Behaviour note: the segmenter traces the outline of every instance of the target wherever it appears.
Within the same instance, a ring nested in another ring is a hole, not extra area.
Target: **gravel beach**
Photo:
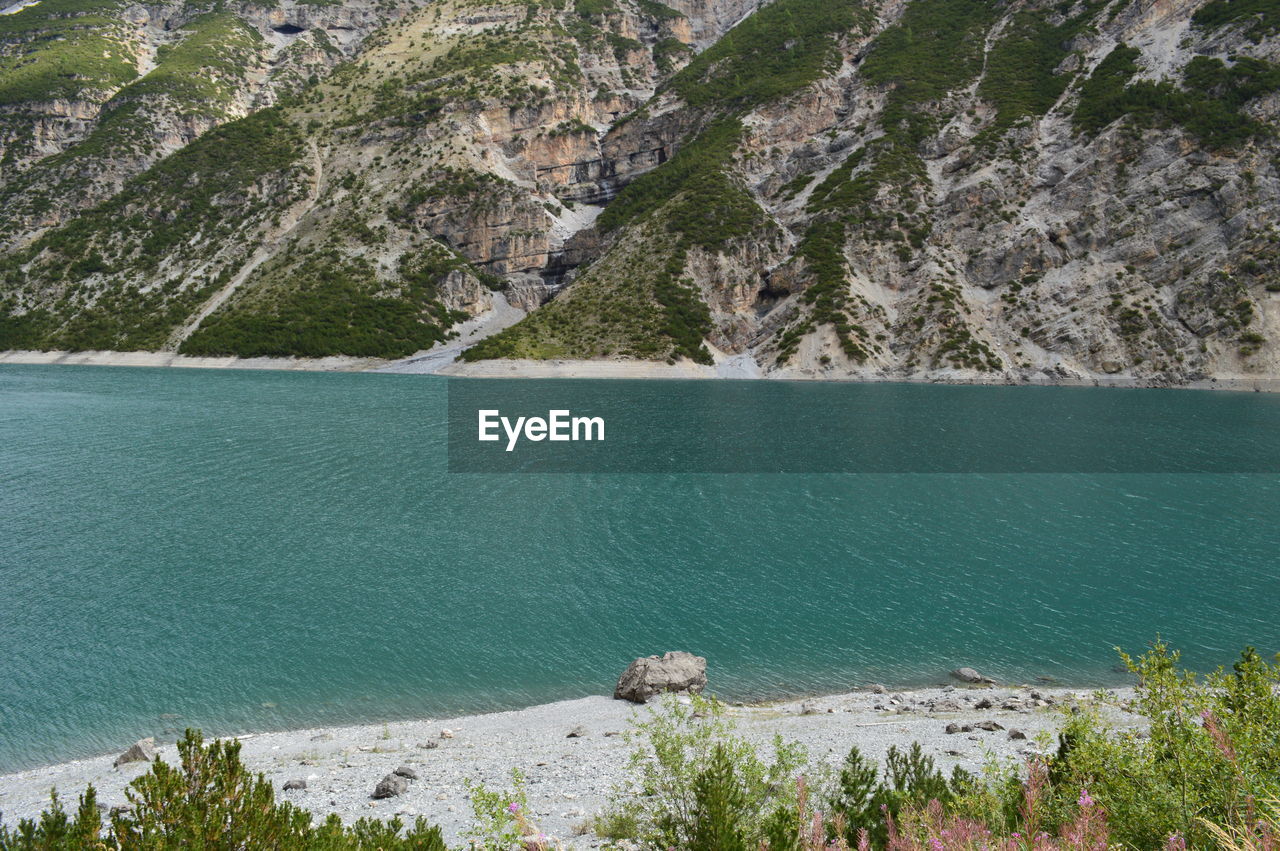
[[[244,762],[274,783],[280,796],[321,815],[335,811],[346,822],[366,815],[384,819],[400,814],[410,821],[419,814],[442,826],[450,844],[459,843],[472,820],[466,785],[468,780],[494,788],[509,786],[513,767],[525,773],[531,815],[546,834],[560,838],[567,847],[596,847],[602,841],[582,828],[604,805],[613,786],[623,778],[630,748],[620,733],[648,716],[649,708],[598,695],[511,711],[453,718],[240,735]],[[865,691],[727,709],[742,734],[763,744],[777,735],[805,745],[812,761],[840,762],[855,743],[865,754],[881,759],[890,745],[907,746],[917,740],[947,774],[956,765],[976,771],[987,757],[1022,759],[1035,750],[1037,733],[1057,730],[1072,706],[1093,702],[1095,693],[1080,688],[950,686],[899,692]],[[51,786],[69,803],[92,782],[105,806],[124,805],[126,785],[148,769],[143,762],[112,766],[117,753],[0,776],[0,818],[9,825],[46,807]],[[381,778],[403,765],[418,775],[402,795],[375,801],[371,794]],[[1121,726],[1140,726],[1142,719],[1106,705],[1103,711]],[[158,755],[170,763],[178,760],[175,746],[161,742]],[[1123,703],[1132,697],[1132,689],[1110,689]],[[305,779],[306,789],[283,790],[286,782]]]

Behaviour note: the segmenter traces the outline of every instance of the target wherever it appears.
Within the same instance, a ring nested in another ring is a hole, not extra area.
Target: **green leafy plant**
[[[96,793],[91,785],[81,798],[74,819],[67,816],[54,792],[50,808],[38,819],[23,820],[12,830],[0,825],[0,850],[39,851],[58,848],[147,849],[325,849],[331,851],[414,849],[421,851],[446,851],[440,830],[419,817],[408,831],[398,817],[386,822],[365,818],[345,827],[335,813],[315,826],[310,813],[289,803],[276,803],[272,786],[263,776],[250,773],[239,759],[240,743],[218,739],[205,746],[200,732],[188,729],[177,745],[182,764],[177,768],[157,759],[149,771],[132,782],[125,793],[130,806],[116,809],[105,828],[96,804]]]
[[[467,834],[470,841],[470,848],[482,851],[541,851],[553,847],[552,841],[542,833],[530,819],[524,776],[518,769],[512,768],[512,788],[496,790],[468,781],[467,786],[474,814],[474,822]]]
[[[796,780],[806,760],[802,747],[775,738],[771,758],[764,758],[753,744],[737,735],[723,705],[713,698],[693,696],[687,705],[672,696],[662,701],[661,708],[627,734],[632,748],[630,780],[616,791],[605,816],[597,822],[597,829],[606,833],[624,827],[634,832],[630,836],[650,848],[756,848],[766,836],[766,825],[781,812],[796,810]]]

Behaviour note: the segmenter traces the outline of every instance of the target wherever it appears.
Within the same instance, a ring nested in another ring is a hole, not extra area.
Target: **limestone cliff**
[[[604,253],[550,309],[472,350],[469,357],[694,357],[746,354],[779,375],[1023,378],[1113,376],[1172,383],[1207,376],[1274,376],[1280,373],[1280,277],[1276,272],[1280,191],[1275,130],[1280,104],[1280,46],[1274,9],[1219,2],[1002,3],[950,0],[848,4],[847,21],[823,20],[830,8],[798,0],[779,0],[730,33],[603,140],[602,149],[663,155],[639,165],[650,172],[626,187],[601,221]],[[738,75],[757,62],[789,85],[762,87]],[[647,304],[649,317],[609,317],[612,304]],[[806,40],[828,50],[819,70],[802,53]]]

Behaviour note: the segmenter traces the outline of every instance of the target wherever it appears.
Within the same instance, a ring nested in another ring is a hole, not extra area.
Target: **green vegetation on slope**
[[[130,33],[112,14],[123,5],[117,0],[48,0],[14,14],[0,16],[0,107],[4,108],[0,115],[0,183],[13,172],[15,165],[34,153],[35,131],[44,104],[59,99],[71,102],[99,103],[137,76]]]
[[[139,281],[158,272],[161,259],[177,250],[219,252],[273,208],[279,210],[306,194],[299,162],[303,149],[302,138],[275,107],[215,129],[128,183],[118,196],[37,239],[30,247],[0,260],[0,348],[156,350],[164,344],[170,332],[230,275],[230,268],[193,280],[173,279],[141,291]]]
[[[1071,39],[1080,34],[1100,9],[1106,5],[1105,0],[1092,0],[1081,5],[1074,14],[1067,14],[1056,24],[1050,18],[1057,10],[1025,9],[1016,12],[987,56],[985,70],[977,95],[997,107],[996,119],[982,132],[983,142],[995,142],[1009,129],[1025,119],[1042,117],[1058,101],[1071,81],[1071,74],[1057,74],[1057,69],[1066,58]]]
[[[796,92],[839,66],[835,39],[864,30],[872,21],[871,13],[863,3],[846,0],[781,0],[758,10],[689,63],[667,84],[692,108],[710,107],[718,111],[741,112]]]
[[[828,324],[834,328],[846,357],[862,363],[868,356],[872,345],[864,327],[849,317],[857,305],[850,304],[844,248],[849,228],[857,228],[873,239],[900,241],[899,255],[906,260],[912,248],[921,248],[931,225],[917,209],[919,189],[929,181],[919,151],[920,143],[937,128],[939,118],[930,106],[978,76],[982,66],[982,39],[999,12],[993,0],[916,0],[907,7],[900,21],[876,37],[861,68],[867,81],[889,88],[881,118],[882,136],[857,149],[811,193],[806,209],[814,216],[797,252],[806,262],[815,282],[805,291],[804,300],[814,308],[809,318],[784,332],[779,359],[782,363],[794,352],[799,340],[817,326]]]
[[[1244,114],[1240,108],[1251,99],[1280,90],[1280,67],[1250,57],[1236,57],[1230,65],[1214,57],[1196,56],[1185,66],[1181,88],[1170,81],[1129,81],[1139,71],[1137,61],[1141,51],[1122,44],[1114,48],[1097,66],[1081,88],[1080,98],[1074,114],[1074,123],[1078,132],[1093,135],[1121,117],[1129,117],[1140,126],[1180,125],[1207,147],[1214,149],[1235,148],[1253,138],[1271,132],[1266,126]]]
[[[158,145],[154,113],[158,110],[181,117],[197,117],[220,120],[229,117],[228,108],[263,42],[260,35],[233,15],[224,12],[203,15],[181,27],[184,37],[174,45],[161,46],[156,56],[156,67],[144,76],[122,87],[104,103],[93,130],[85,139],[64,152],[47,157],[0,192],[0,204],[11,210],[22,208],[37,213],[59,194],[79,193],[78,181],[66,173],[78,163],[103,158],[125,159],[150,155]]]
[[[1246,35],[1255,42],[1260,42],[1263,38],[1280,33],[1280,7],[1272,0],[1212,0],[1196,11],[1192,19],[1195,24],[1210,29],[1219,28],[1228,24],[1238,22],[1252,22],[1246,30]]]
[[[681,244],[673,245],[658,215],[597,263],[567,291],[504,332],[484,340],[463,353],[463,360],[471,361],[495,358],[592,358],[616,356],[641,359],[669,359],[682,355],[703,363],[711,360],[702,342],[710,330],[710,313],[689,280],[682,277],[688,252]]]
[[[257,31],[230,12],[221,11],[198,16],[181,27],[183,38],[175,44],[159,46],[155,60],[156,67],[121,94],[128,97],[165,96],[176,99],[180,107],[179,114],[205,114],[225,106],[237,89],[235,83],[246,75],[257,50],[263,45],[263,39]]]
[[[336,251],[309,256],[300,263],[280,269],[276,281],[256,285],[243,299],[233,300],[211,316],[181,345],[180,352],[193,355],[282,356],[321,357],[334,354],[388,358],[404,357],[445,339],[446,328],[463,318],[448,311],[438,300],[437,283],[452,270],[466,268],[466,263],[439,246],[402,264],[402,277],[395,281],[381,281],[367,260],[342,256]]]
[[[0,43],[15,45],[0,53],[0,105],[61,99],[77,100],[87,92],[115,90],[137,76],[131,45],[121,22],[109,14],[123,6],[119,0],[44,0],[13,15],[0,16]]]
[[[679,71],[667,85],[691,107],[704,115],[705,129],[686,142],[671,160],[625,187],[600,218],[599,227],[607,233],[656,209],[683,191],[694,189],[690,204],[717,206],[736,191],[745,194],[726,173],[741,137],[741,124],[737,119],[751,109],[797,92],[833,69],[839,60],[835,38],[869,25],[868,14],[863,5],[847,0],[780,0],[757,11]],[[709,234],[699,238],[704,242],[712,238]]]

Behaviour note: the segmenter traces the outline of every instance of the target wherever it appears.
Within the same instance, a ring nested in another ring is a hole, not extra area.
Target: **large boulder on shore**
[[[705,689],[707,683],[705,658],[681,651],[672,651],[660,656],[640,657],[633,661],[619,678],[613,697],[643,704],[655,694],[665,692],[680,692],[699,693]]]
[[[155,737],[149,737],[138,741],[113,761],[113,767],[118,767],[123,764],[135,762],[152,762],[156,756]]]
[[[992,683],[995,681],[989,677],[983,675],[976,670],[970,667],[962,667],[952,671],[951,676],[963,682],[970,683]]]

